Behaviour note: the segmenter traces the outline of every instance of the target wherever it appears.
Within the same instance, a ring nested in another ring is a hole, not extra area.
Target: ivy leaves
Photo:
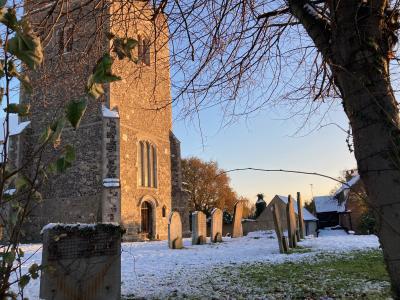
[[[26,92],[31,94],[32,88],[29,78],[26,74],[20,73],[16,65],[17,60],[24,63],[28,69],[36,69],[43,61],[43,51],[40,39],[33,31],[28,21],[24,18],[18,21],[16,10],[13,8],[5,8],[6,2],[8,1],[0,0],[0,22],[7,27],[8,34],[12,37],[6,41],[4,47],[5,53],[9,54],[8,58],[0,60],[0,78],[4,77],[7,74],[11,78],[17,78]],[[29,105],[23,104],[10,104],[3,110],[7,113],[17,114],[21,117],[27,116],[29,113]],[[0,103],[4,94],[4,89],[0,87]]]
[[[43,62],[43,51],[40,39],[33,31],[27,19],[23,18],[20,20],[17,19],[16,9],[12,8],[5,9],[4,6],[6,1],[0,1],[1,12],[0,15],[0,22],[5,25],[8,29],[14,31],[14,36],[7,41],[5,48],[10,53],[26,64],[31,69],[35,69]]]
[[[87,103],[86,99],[81,99],[79,100],[74,100],[69,103],[66,108],[66,116],[70,123],[74,129],[77,129],[83,116],[85,112],[87,107]]]
[[[41,45],[40,38],[35,35],[29,23],[26,19],[22,19],[17,25],[15,31],[16,32],[15,36],[8,41],[7,48],[10,53],[14,55],[23,62],[31,69],[35,69],[42,63],[43,59],[43,50]]]
[[[132,54],[133,49],[138,45],[138,41],[134,39],[130,38],[124,38],[114,37],[113,50],[116,54],[119,59],[122,60],[122,59],[127,58],[132,61],[136,63],[137,59],[134,58]]]
[[[87,87],[87,93],[95,99],[97,99],[104,94],[104,90],[101,84],[122,80],[119,76],[112,74],[112,68],[113,60],[110,55],[111,54],[105,53],[103,57],[99,59],[95,67],[93,74],[91,74],[88,80]]]

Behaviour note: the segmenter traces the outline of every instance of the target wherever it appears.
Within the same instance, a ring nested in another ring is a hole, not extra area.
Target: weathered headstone
[[[232,231],[232,238],[242,237],[243,235],[242,219],[243,211],[243,201],[239,201],[235,203],[234,210],[233,224]]]
[[[288,201],[286,211],[287,223],[288,233],[289,247],[294,249],[297,245],[296,230],[296,221],[295,217],[293,201],[291,195],[288,196]]]
[[[211,213],[211,228],[210,233],[211,239],[211,243],[222,242],[222,238],[223,220],[223,214],[220,208],[214,208]]]
[[[179,249],[183,248],[182,233],[182,225],[181,218],[179,213],[175,211],[172,211],[169,217],[168,230],[168,244],[169,248],[174,249]]]
[[[283,235],[282,238],[283,250],[284,248],[284,253],[288,253],[289,252],[289,248],[288,244],[287,237]]]
[[[282,231],[282,227],[280,219],[280,215],[279,213],[278,206],[275,204],[273,204],[271,208],[272,213],[273,217],[274,225],[277,238],[279,247],[280,253],[285,253],[287,252],[287,248],[285,251],[284,242],[288,243],[285,241],[283,240],[284,236]]]
[[[303,205],[301,196],[300,192],[297,192],[297,199],[298,217],[298,225],[300,237],[302,239],[304,239],[305,235],[305,227],[303,213]]]
[[[207,227],[206,220],[206,216],[203,212],[199,211],[196,211],[192,213],[192,244],[195,245],[204,244],[206,243]]]
[[[95,300],[120,299],[121,289],[121,237],[124,231],[120,226],[109,224],[48,224],[42,230],[43,240],[42,265],[45,267],[41,274],[40,285],[40,299],[65,300],[79,300],[84,299]]]

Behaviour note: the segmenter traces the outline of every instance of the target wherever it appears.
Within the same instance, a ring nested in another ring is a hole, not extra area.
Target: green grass
[[[258,263],[246,264],[236,264],[220,268],[210,269],[206,276],[193,279],[192,282],[197,282],[193,286],[192,292],[188,293],[180,290],[180,281],[175,281],[176,291],[174,292],[150,296],[145,299],[269,299],[274,300],[283,299],[287,300],[298,299],[368,299],[372,300],[391,299],[389,279],[385,268],[381,251],[372,250],[370,251],[356,251],[342,254],[326,253],[317,254],[305,260],[294,262],[287,262],[279,264]],[[293,253],[301,253],[310,252],[308,248],[300,247],[293,250]],[[121,299],[127,300],[140,299],[133,295],[127,295]],[[288,258],[293,257],[289,254]]]
[[[288,254],[301,253],[305,253],[312,252],[312,249],[311,248],[301,247],[303,246],[299,246],[293,249],[294,248],[291,248],[289,249]]]
[[[255,291],[254,295],[265,296],[274,299],[318,299],[321,297],[331,297],[337,299],[386,299],[390,298],[390,292],[389,279],[384,264],[382,255],[380,251],[365,251],[363,252],[353,252],[346,254],[339,255],[329,254],[319,255],[314,263],[305,262],[287,263],[274,265],[268,264],[252,264],[239,267],[238,274],[238,283],[242,282],[246,282],[245,291]],[[247,297],[243,293],[242,297]]]

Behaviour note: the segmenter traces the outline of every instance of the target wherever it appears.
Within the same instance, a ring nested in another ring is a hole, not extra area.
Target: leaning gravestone
[[[222,242],[222,238],[223,220],[223,214],[220,208],[214,208],[211,213],[211,227],[210,234],[211,238],[210,238],[212,243],[221,242]]]
[[[181,218],[179,213],[175,211],[171,212],[171,213],[169,217],[168,230],[168,244],[169,248],[174,249],[182,249],[183,247],[182,234],[182,225]]]
[[[288,199],[288,201],[286,211],[287,223],[288,233],[289,247],[294,249],[297,245],[296,230],[297,230],[296,226],[296,222],[292,197],[289,194]]]
[[[124,231],[120,226],[111,224],[48,224],[42,229],[43,240],[42,264],[44,268],[41,274],[40,285],[40,299],[65,300],[97,300],[120,299],[121,289],[121,238]]]
[[[199,211],[196,211],[192,213],[192,244],[194,245],[205,244],[206,242],[207,227],[206,220],[206,216],[203,212]]]
[[[275,204],[273,204],[271,208],[272,213],[273,217],[274,224],[275,226],[275,230],[278,242],[280,253],[287,253],[287,243],[286,239],[284,239],[281,222],[280,220],[280,216],[278,208],[279,207]]]
[[[232,231],[232,238],[242,237],[243,235],[242,221],[243,209],[243,201],[237,201],[234,208],[233,226]]]
[[[300,192],[297,192],[297,203],[298,217],[298,221],[299,235],[300,235],[299,239],[304,239],[305,237],[305,227],[303,215],[303,205],[301,196]]]

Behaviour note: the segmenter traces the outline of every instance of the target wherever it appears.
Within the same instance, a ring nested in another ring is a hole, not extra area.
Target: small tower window
[[[138,39],[138,62],[140,62],[144,64],[149,66],[150,64],[150,40],[146,38],[139,36]]]
[[[73,46],[74,28],[71,26],[69,26],[64,28],[60,28],[57,32],[57,34],[58,50],[60,54],[71,52],[73,50]]]
[[[139,144],[138,154],[139,164],[139,175],[138,173],[139,181],[139,185],[143,187],[148,187],[157,188],[158,184],[157,167],[157,149],[152,143],[145,141],[140,141]]]
[[[166,206],[163,206],[162,209],[162,217],[165,218],[166,216]]]

